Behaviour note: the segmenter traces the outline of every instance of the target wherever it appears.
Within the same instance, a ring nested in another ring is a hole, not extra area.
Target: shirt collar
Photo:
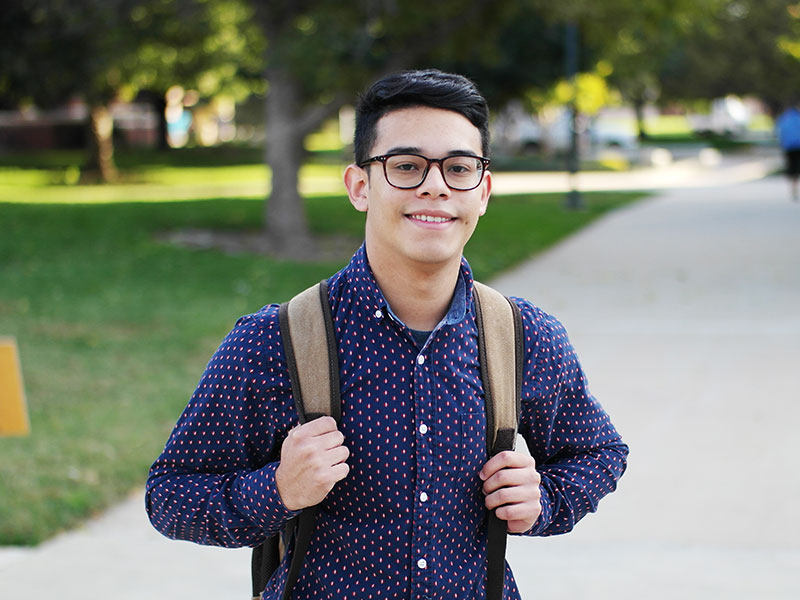
[[[365,309],[372,313],[385,310],[399,322],[403,322],[393,314],[390,307],[375,279],[369,264],[364,243],[361,244],[344,271],[345,277],[352,283],[357,284],[363,293],[362,301],[365,305]],[[473,279],[471,267],[466,259],[462,256],[459,273],[450,307],[437,328],[443,325],[452,325],[461,322],[472,309],[472,301]]]

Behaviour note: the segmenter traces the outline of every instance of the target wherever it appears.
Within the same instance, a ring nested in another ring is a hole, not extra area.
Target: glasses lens
[[[483,177],[483,162],[476,157],[467,155],[451,156],[444,160],[442,164],[442,170],[445,182],[450,188],[458,190],[468,190],[477,186]]]
[[[427,166],[427,162],[423,157],[412,155],[395,155],[388,158],[385,163],[385,171],[389,184],[399,187],[410,188],[418,185],[422,182]]]
[[[446,185],[455,190],[469,190],[478,186],[483,176],[484,164],[478,157],[470,155],[456,155],[444,159],[441,164],[441,169]],[[408,154],[410,155],[393,155],[388,157],[384,163],[387,180],[392,185],[399,188],[414,188],[420,185],[425,178],[429,160],[421,156]]]

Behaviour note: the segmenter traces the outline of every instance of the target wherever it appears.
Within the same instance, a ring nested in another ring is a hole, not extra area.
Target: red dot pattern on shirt
[[[476,328],[470,311],[435,331],[421,350],[406,327],[391,316],[369,270],[362,247],[348,267],[329,280],[338,345],[343,405],[342,430],[351,453],[349,476],[337,485],[323,503],[294,598],[463,599],[483,598],[485,573],[485,511],[478,472],[487,459],[483,399],[477,356]],[[293,515],[282,504],[273,479],[282,441],[297,421],[277,323],[276,304],[241,319],[213,357],[163,453],[154,464],[148,484],[148,511],[155,527],[171,537],[227,546],[256,545]],[[543,515],[529,534],[551,534],[567,531],[609,491],[624,468],[624,448],[607,417],[588,391],[583,373],[561,324],[523,300],[516,300],[522,309],[525,331],[525,377],[520,428],[543,476]],[[279,598],[286,570],[285,564],[265,590],[264,599]],[[504,598],[520,598],[515,583],[507,566]],[[465,262],[462,270],[465,302],[471,297],[471,274]]]

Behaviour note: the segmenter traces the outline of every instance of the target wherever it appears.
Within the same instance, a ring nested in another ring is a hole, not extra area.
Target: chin
[[[437,248],[425,248],[416,247],[414,251],[408,254],[409,258],[419,263],[427,265],[445,265],[455,261],[460,262],[461,256],[461,252],[453,249]]]

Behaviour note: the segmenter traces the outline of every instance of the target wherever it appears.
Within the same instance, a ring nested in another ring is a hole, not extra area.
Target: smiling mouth
[[[442,217],[438,216],[422,215],[411,214],[407,215],[410,219],[423,222],[430,223],[443,223],[455,220],[453,217]]]

